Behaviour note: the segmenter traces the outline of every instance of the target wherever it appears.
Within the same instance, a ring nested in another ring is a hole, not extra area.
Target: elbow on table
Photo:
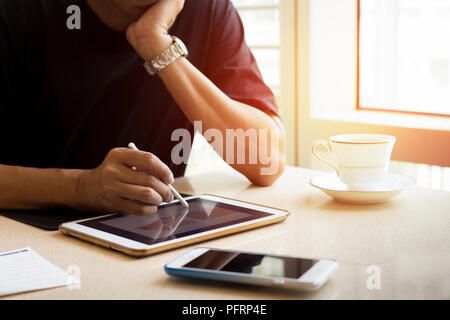
[[[285,157],[280,157],[279,159],[271,161],[270,166],[262,166],[258,169],[258,173],[252,176],[247,176],[250,182],[258,186],[269,186],[273,184],[283,173],[286,166],[286,161]],[[273,161],[278,162],[274,164],[275,163]]]

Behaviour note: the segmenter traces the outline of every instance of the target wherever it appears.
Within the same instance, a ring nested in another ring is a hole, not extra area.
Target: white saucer
[[[356,188],[351,188],[342,182],[334,172],[320,176],[314,177],[309,181],[311,185],[321,190],[332,197],[336,200],[341,202],[361,204],[372,204],[386,202],[403,190],[415,184],[415,180],[411,177],[400,174],[388,173],[385,181],[382,185],[374,187]]]

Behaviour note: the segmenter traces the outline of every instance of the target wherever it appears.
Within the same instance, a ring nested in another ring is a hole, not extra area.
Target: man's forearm
[[[254,183],[266,185],[272,183],[283,171],[285,164],[285,140],[284,129],[281,123],[260,110],[231,99],[218,88],[186,59],[181,57],[159,73],[166,86],[175,100],[191,122],[201,120],[204,130],[212,128],[220,130],[225,138],[227,129],[241,129],[245,131],[249,129],[265,129],[271,134],[275,134],[278,144],[271,146],[269,137],[267,147],[258,143],[258,148],[268,148],[261,153],[268,155],[271,160],[277,162],[278,171],[265,177],[260,174],[261,162],[254,164],[245,163],[245,164],[230,163],[232,167],[244,174]],[[223,158],[227,159],[227,148],[224,148]],[[249,159],[248,154],[249,150],[247,147],[245,159]]]
[[[78,178],[83,170],[55,169],[43,169],[14,166],[0,165],[0,208],[5,209],[39,209],[51,207],[77,207],[77,188]]]
[[[230,150],[224,147],[222,155],[227,162],[253,182],[257,184],[266,185],[271,184],[283,171],[285,164],[285,138],[283,126],[277,117],[272,117],[257,109],[232,100],[218,88],[205,76],[185,58],[182,57],[170,64],[164,69],[158,73],[172,96],[191,122],[201,120],[205,129],[217,129],[224,137],[229,129],[258,130],[258,155],[267,154],[263,162],[258,156],[258,162],[241,164],[233,161],[227,154]],[[172,42],[168,32],[184,5],[184,0],[158,0],[136,21],[131,23],[126,30],[126,38],[143,60],[150,61],[170,46]],[[270,142],[260,143],[262,139],[259,133],[262,128],[270,131],[271,139],[277,143],[270,144]],[[267,165],[268,158],[270,173],[261,174],[261,168]],[[243,154],[237,150],[242,159]],[[248,149],[243,152],[248,154]],[[272,172],[272,167],[277,168]]]

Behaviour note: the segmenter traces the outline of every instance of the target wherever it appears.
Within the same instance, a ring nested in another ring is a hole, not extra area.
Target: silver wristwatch
[[[165,68],[171,63],[183,56],[184,57],[188,56],[188,51],[186,47],[182,41],[178,38],[172,35],[172,41],[173,39],[172,45],[168,48],[162,53],[150,61],[145,61],[144,66],[148,73],[152,75],[156,74]]]

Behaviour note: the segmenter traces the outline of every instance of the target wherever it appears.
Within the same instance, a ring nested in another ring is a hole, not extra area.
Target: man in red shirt
[[[257,154],[268,154],[269,164],[258,157],[256,163],[230,161],[225,147],[222,156],[231,166],[257,185],[270,185],[281,175],[285,165],[285,140],[283,126],[279,118],[273,95],[263,82],[255,61],[244,40],[242,24],[235,9],[229,0],[82,0],[75,1],[56,0],[0,0],[0,84],[3,92],[0,96],[0,132],[2,147],[0,158],[0,208],[15,209],[37,209],[62,206],[83,210],[103,212],[120,211],[137,215],[155,213],[160,202],[173,200],[168,184],[184,173],[185,164],[174,164],[170,156],[175,143],[170,137],[175,128],[183,128],[193,133],[193,121],[201,121],[203,130],[216,129],[225,137],[227,129],[257,130],[258,136]],[[81,13],[80,30],[67,28],[67,7],[77,5]],[[259,133],[262,129],[276,135],[275,145],[269,137],[263,144]],[[143,151],[129,150],[125,145],[133,140]],[[261,175],[261,169],[270,166],[277,168],[275,172]],[[242,150],[230,150],[247,153],[245,159],[250,159],[253,148],[247,147]],[[186,45],[189,55],[185,56],[182,43]],[[146,71],[157,72],[150,76]],[[145,60],[148,71],[142,65]]]

